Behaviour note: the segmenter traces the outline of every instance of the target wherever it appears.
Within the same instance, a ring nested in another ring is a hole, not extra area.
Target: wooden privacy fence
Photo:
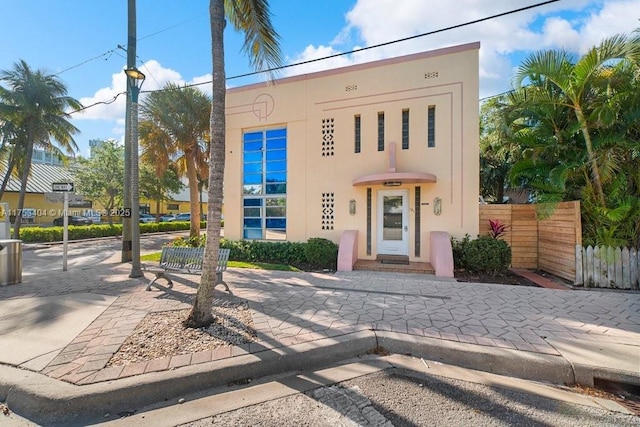
[[[523,205],[510,204],[504,205],[480,205],[479,226],[480,234],[488,234],[489,230],[488,225],[490,220],[498,220],[507,225],[507,233],[502,237],[512,247],[512,268],[540,269],[571,281],[576,281],[576,246],[582,246],[580,211],[579,201],[559,203],[550,215],[538,215],[538,206],[529,204]]]
[[[576,284],[583,284],[587,287],[614,288],[625,289],[639,289],[640,283],[640,251],[635,249],[606,247],[589,247],[576,246]]]

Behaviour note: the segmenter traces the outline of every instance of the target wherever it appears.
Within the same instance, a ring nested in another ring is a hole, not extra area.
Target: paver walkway
[[[116,297],[114,302],[55,357],[42,371],[45,375],[76,384],[87,384],[190,365],[366,330],[390,331],[425,337],[554,355],[560,354],[548,341],[553,337],[632,345],[640,344],[640,293],[593,290],[564,291],[531,287],[456,282],[423,275],[357,272],[329,274],[284,272],[238,269],[229,269],[225,276],[234,296],[219,291],[216,295],[223,301],[246,300],[252,312],[258,341],[243,346],[219,348],[211,351],[171,357],[119,367],[105,367],[109,359],[148,312],[189,308],[200,277],[176,275],[173,290],[144,291],[146,280],[128,278],[130,266],[107,262],[90,268],[28,275],[22,285],[0,287],[0,300],[38,296],[49,296],[88,292]]]

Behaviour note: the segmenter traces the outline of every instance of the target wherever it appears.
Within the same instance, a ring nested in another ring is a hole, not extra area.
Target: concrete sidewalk
[[[153,402],[172,401],[187,394],[246,378],[256,378],[271,374],[314,369],[373,351],[410,354],[427,359],[489,372],[559,384],[593,385],[594,377],[640,385],[640,293],[596,290],[557,290],[528,287],[457,282],[424,275],[357,272],[326,274],[230,269],[224,276],[234,295],[218,292],[217,297],[247,301],[252,313],[258,340],[251,344],[165,358],[119,367],[106,367],[108,361],[148,312],[188,308],[200,277],[175,275],[173,290],[144,291],[146,280],[128,279],[129,265],[105,263],[90,268],[27,275],[22,284],[0,287],[0,400],[17,413],[39,423],[81,423],[89,417],[130,411]]]

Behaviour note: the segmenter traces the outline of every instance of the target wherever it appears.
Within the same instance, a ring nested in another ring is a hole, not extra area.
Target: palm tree
[[[207,233],[202,280],[197,292],[193,307],[185,323],[188,327],[200,327],[212,323],[213,317],[211,309],[220,239],[225,157],[225,111],[226,83],[224,61],[224,40],[223,36],[226,18],[232,23],[235,29],[243,32],[245,36],[244,51],[248,53],[252,64],[258,70],[263,70],[277,66],[282,63],[277,31],[273,28],[267,0],[210,0],[209,8],[212,46],[212,101],[210,123],[210,140]]]
[[[200,233],[200,216],[198,176],[206,175],[207,166],[205,142],[208,138],[211,99],[199,89],[191,87],[183,87],[170,83],[161,90],[150,93],[141,104],[141,115],[143,119],[139,126],[142,151],[142,160],[156,165],[156,172],[160,177],[172,163],[180,175],[187,177],[189,187],[191,220],[190,233],[191,237],[198,237]]]
[[[0,201],[1,201],[11,176],[19,180],[18,169],[22,170],[21,164],[24,157],[23,150],[26,144],[24,141],[24,132],[16,128],[14,122],[3,122],[0,128],[0,134],[2,137],[2,142],[0,145],[0,163],[6,159],[6,167],[5,174],[0,185]],[[22,142],[19,138],[23,138]]]
[[[502,204],[505,188],[520,190],[520,186],[513,187],[509,185],[508,177],[514,163],[521,158],[520,147],[514,142],[513,115],[514,108],[509,102],[509,97],[504,95],[487,100],[481,107],[480,128],[480,194],[486,199]]]
[[[21,185],[18,203],[18,211],[23,210],[27,184],[30,172],[33,148],[38,147],[49,148],[53,146],[51,139],[55,140],[62,150],[72,156],[78,148],[72,136],[79,130],[67,120],[66,109],[82,109],[80,102],[71,97],[67,96],[67,87],[54,75],[48,74],[41,70],[33,71],[25,61],[22,60],[14,64],[13,69],[0,72],[0,81],[6,83],[8,87],[0,87],[0,120],[5,123],[11,122],[15,128],[24,132],[24,138],[19,138],[15,140],[14,148],[20,156],[13,156],[17,159],[23,157],[21,174]],[[21,217],[17,214],[14,229],[14,238],[19,238]]]
[[[612,65],[612,62],[619,61],[634,63],[640,59],[640,46],[638,42],[638,37],[630,38],[624,35],[617,35],[605,39],[599,45],[592,48],[574,64],[570,55],[564,51],[543,51],[532,54],[521,64],[516,75],[516,83],[519,87],[525,84],[536,83],[551,84],[558,88],[565,99],[557,98],[552,102],[560,102],[572,110],[577,120],[586,152],[596,200],[601,207],[605,207],[605,198],[599,161],[593,142],[591,133],[593,125],[588,108],[594,95],[594,85]],[[539,102],[547,102],[544,98]]]

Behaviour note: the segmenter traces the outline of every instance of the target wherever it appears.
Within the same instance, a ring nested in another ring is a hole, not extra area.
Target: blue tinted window
[[[263,157],[263,155],[262,151],[255,151],[253,152],[245,152],[244,155],[244,162],[258,162],[262,161]]]
[[[244,201],[244,206],[262,206],[262,199],[258,198],[245,198]]]
[[[263,144],[261,140],[257,142],[245,142],[244,145],[244,150],[245,152],[252,151],[258,151],[262,150],[262,148]]]
[[[286,160],[286,150],[275,150],[271,151],[267,151],[266,154],[266,160],[268,161],[281,160]]]
[[[245,229],[243,235],[244,239],[262,239],[262,229]]]
[[[284,206],[280,206],[274,207],[276,206],[272,207],[267,207],[266,210],[266,217],[286,217],[286,207]]]
[[[285,182],[280,184],[268,184],[264,187],[266,187],[266,194],[285,194],[286,192],[286,186]]]
[[[281,182],[286,182],[286,172],[270,172],[266,174],[266,182],[268,183]]]
[[[243,137],[244,142],[251,141],[262,141],[264,134],[261,130],[260,132],[253,132],[245,133]]]
[[[247,217],[258,217],[258,219],[261,215],[261,209],[256,207],[252,207],[250,208],[244,208],[244,216]]]
[[[286,139],[282,138],[284,139],[281,139],[267,140],[266,146],[267,150],[284,149],[286,148]]]
[[[243,194],[248,195],[260,195],[264,192],[262,190],[263,186],[260,184],[251,184],[247,185],[243,185]]]
[[[286,161],[275,161],[271,162],[267,162],[266,164],[266,168],[267,172],[287,171],[286,170]]]
[[[283,197],[279,198],[270,197],[270,198],[265,199],[266,203],[266,206],[286,206],[286,198]]]
[[[261,228],[262,226],[262,220],[259,218],[245,218],[244,221],[244,227],[247,228]]]
[[[268,130],[266,131],[266,135],[267,139],[276,138],[276,137],[281,138],[286,138],[287,134],[287,132],[286,128],[282,128],[280,129],[276,129]]]
[[[286,202],[287,180],[287,128],[281,128],[255,132],[249,132],[243,135],[243,239],[286,240]]]
[[[286,219],[284,218],[267,218],[266,221],[266,228],[269,229],[285,229],[286,227]]]
[[[262,171],[262,163],[245,163],[244,168],[244,174],[257,173],[261,173]]]
[[[245,174],[243,178],[243,184],[247,185],[248,184],[261,184],[262,182],[262,174]]]

